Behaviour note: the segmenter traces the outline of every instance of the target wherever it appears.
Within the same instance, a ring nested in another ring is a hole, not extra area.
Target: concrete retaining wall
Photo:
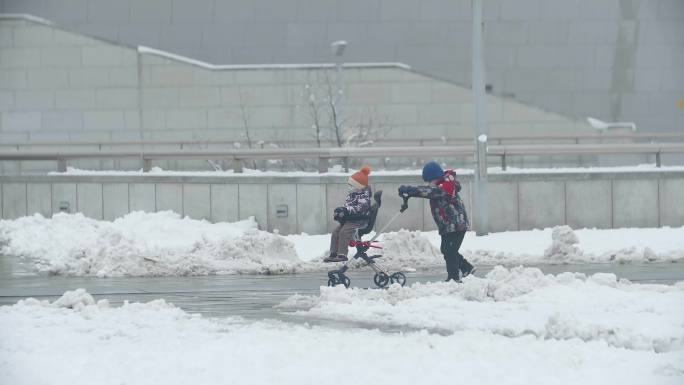
[[[37,213],[47,216],[60,211],[81,212],[92,218],[111,220],[136,210],[153,211],[171,210],[193,218],[214,221],[234,221],[254,216],[262,229],[284,233],[306,232],[312,234],[328,232],[336,225],[329,213],[343,201],[347,188],[344,178],[331,176],[277,177],[224,176],[219,177],[140,176],[0,176],[1,218],[10,219]],[[489,214],[491,231],[523,230],[567,224],[574,228],[602,228],[684,226],[684,210],[680,202],[684,192],[684,172],[644,172],[640,173],[501,174],[490,176]],[[420,184],[419,176],[374,176],[373,191],[384,190],[383,205],[378,218],[378,226],[382,227],[395,213],[401,203],[396,191],[401,184]],[[407,212],[392,225],[393,230],[402,228],[429,230],[435,229],[426,200],[413,199]],[[463,187],[461,194],[468,211],[472,215],[472,177],[461,176]]]
[[[402,61],[420,70],[466,84],[470,84],[471,0],[268,0],[238,1],[234,0],[154,1],[127,0],[107,1],[69,0],[0,0],[0,12],[34,14],[54,21],[70,29],[130,45],[145,44],[215,63],[288,63],[330,61],[330,42],[343,39],[350,43],[343,58],[349,61]],[[684,2],[679,0],[488,0],[484,4],[487,81],[498,92],[513,94],[520,100],[579,117],[593,116],[618,121],[635,121],[641,130],[681,130],[683,109],[677,107],[684,87]],[[12,43],[11,37],[0,28],[0,45]],[[22,35],[21,41],[31,40],[36,35]],[[426,92],[422,86],[417,86],[415,95]],[[106,57],[94,57],[106,62]]]
[[[0,18],[0,34],[7,39],[0,43],[0,143],[23,143],[25,148],[30,148],[31,143],[64,143],[101,142],[106,150],[108,142],[151,141],[202,142],[189,147],[223,148],[231,145],[215,141],[228,141],[247,146],[245,125],[249,128],[250,139],[255,143],[263,142],[265,146],[281,146],[304,142],[315,146],[312,114],[316,113],[324,145],[331,145],[334,137],[330,123],[329,90],[337,87],[335,70],[303,67],[280,68],[219,69],[152,53],[67,31],[57,26],[19,18]],[[341,74],[342,96],[338,104],[340,117],[348,127],[372,127],[370,137],[356,136],[360,140],[410,140],[467,137],[471,134],[472,104],[470,88],[398,67],[371,67],[344,68]],[[491,135],[520,135],[584,133],[592,131],[586,122],[524,104],[509,98],[487,95],[487,121]],[[87,169],[139,169],[138,161],[121,161],[77,160],[71,166]],[[52,162],[0,162],[0,172],[42,172],[55,169]],[[207,169],[206,161],[158,162],[165,169]],[[79,150],[98,150],[99,146],[78,146]],[[50,147],[50,150],[75,150],[67,147]],[[343,140],[351,135],[352,131],[343,133]]]

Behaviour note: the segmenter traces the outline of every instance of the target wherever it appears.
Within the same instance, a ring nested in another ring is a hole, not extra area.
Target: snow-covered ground
[[[328,269],[331,265],[320,262],[329,248],[329,235],[309,235],[303,234],[283,236],[259,230],[253,219],[232,223],[214,223],[182,217],[172,212],[145,213],[134,212],[112,222],[94,220],[79,214],[59,213],[47,219],[38,214],[13,220],[0,220],[0,254],[22,259],[37,271],[52,274],[94,276],[146,276],[228,274],[234,273],[277,274]],[[571,230],[567,225],[552,229],[495,233],[480,237],[468,232],[462,247],[463,254],[473,263],[495,265],[562,263],[614,263],[684,261],[684,227],[670,228],[598,230],[594,229]],[[381,239],[385,256],[379,261],[392,270],[410,270],[444,266],[439,248],[440,238],[437,232],[400,231],[383,234]]]
[[[609,276],[578,277],[568,274],[547,278],[531,270],[509,272],[499,269],[484,279],[468,278],[464,284],[434,284],[384,290],[352,290],[321,288],[321,297],[289,301],[300,306],[306,301],[308,313],[381,324],[388,323],[443,329],[454,333],[442,334],[422,330],[396,333],[354,328],[335,328],[267,321],[249,323],[237,318],[217,319],[186,313],[161,300],[112,308],[104,299],[96,303],[84,290],[69,292],[53,303],[28,299],[11,306],[0,307],[0,383],[17,385],[142,384],[318,384],[329,381],[356,384],[420,384],[466,382],[474,384],[681,384],[684,378],[681,313],[684,289],[680,284],[672,287],[619,283]],[[513,278],[513,272],[523,276],[528,283]]]
[[[557,275],[545,275],[537,268],[518,267],[509,269],[498,265],[483,278],[467,276],[461,284],[443,282],[419,284],[403,287],[396,284],[385,290],[347,289],[340,287],[321,287],[319,296],[293,295],[277,307],[284,311],[296,311],[303,316],[361,323],[372,326],[401,326],[447,333],[473,330],[510,337],[529,335],[546,340],[565,340],[600,341],[612,347],[659,352],[666,352],[684,349],[684,281],[672,286],[639,284],[617,279],[613,273],[597,273],[589,276],[579,273],[564,273]]]

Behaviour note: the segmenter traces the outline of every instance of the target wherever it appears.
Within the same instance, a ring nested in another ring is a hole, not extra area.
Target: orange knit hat
[[[370,166],[364,165],[361,169],[350,176],[348,180],[349,184],[357,188],[362,188],[368,185],[368,176],[370,173]]]

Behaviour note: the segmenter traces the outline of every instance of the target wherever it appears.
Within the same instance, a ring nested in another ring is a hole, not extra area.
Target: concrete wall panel
[[[105,183],[102,185],[103,207],[103,219],[112,221],[129,213],[129,185],[126,183]]]
[[[612,219],[611,182],[604,180],[596,180],[594,181],[571,181],[566,183],[566,202],[567,224],[574,229],[587,228],[610,228]]]
[[[211,186],[207,184],[183,184],[183,191],[182,195],[183,203],[183,215],[188,216],[194,219],[210,219],[211,215]]]
[[[38,213],[47,218],[51,217],[52,213],[52,186],[48,183],[27,183],[27,215]]]
[[[654,179],[652,180],[617,180],[613,181],[613,227],[618,228],[641,227],[656,227],[659,225],[658,220],[659,207],[658,206],[658,181]]]
[[[63,212],[74,213],[78,211],[77,200],[77,188],[75,183],[53,183],[52,188],[52,212],[55,213]]]
[[[142,211],[150,213],[157,211],[156,204],[156,185],[152,183],[129,183],[129,205],[130,211]]]
[[[98,183],[79,183],[77,186],[77,209],[86,216],[92,218],[100,220],[103,218],[103,207],[102,184]]]
[[[211,215],[210,220],[213,222],[234,222],[239,220],[239,211],[238,206],[239,202],[238,195],[238,184],[211,184]]]
[[[318,234],[323,232],[326,227],[327,219],[329,211],[326,205],[326,186],[317,184],[301,184],[297,186],[297,232],[304,232],[310,234]]]
[[[489,224],[490,231],[494,232],[505,231],[514,231],[518,229],[519,221],[518,214],[518,192],[517,183],[513,182],[490,182],[488,186],[488,199],[487,204]],[[470,215],[473,218],[474,213]]]
[[[297,214],[298,210],[297,203],[297,186],[294,184],[270,184],[268,187],[268,231],[277,230],[284,234],[297,233]]]
[[[251,216],[255,217],[260,229],[268,229],[268,209],[266,204],[268,197],[267,191],[269,187],[265,184],[241,184],[239,186],[239,220],[246,219]]]
[[[169,210],[182,215],[183,211],[183,191],[181,183],[157,183],[155,188],[156,206],[157,211],[164,211]]]
[[[295,177],[291,179],[264,177],[226,177],[226,184],[216,184],[216,180],[201,177],[163,178],[157,183],[140,183],[140,177],[92,177],[34,176],[23,178],[0,176],[0,205],[5,218],[40,212],[44,215],[59,211],[62,205],[69,212],[81,211],[91,217],[111,220],[127,213],[128,209],[154,212],[157,208],[178,210],[184,208],[188,215],[207,218],[216,221],[233,221],[255,215],[263,229],[278,229],[284,233],[307,232],[312,234],[331,231],[337,223],[332,221],[331,213],[335,207],[341,206],[348,191],[347,184],[325,178]],[[662,173],[561,175],[494,175],[490,181],[490,199],[488,203],[491,231],[502,231],[520,229],[540,228],[567,223],[575,228],[590,227],[652,227],[661,225],[680,226],[684,223],[684,211],[679,203],[684,183],[676,172],[667,171]],[[399,209],[401,201],[395,191],[400,184],[416,184],[415,178],[376,177],[380,182],[373,185],[373,191],[384,190],[384,195],[376,229],[380,229]],[[413,198],[409,204],[409,210],[398,218],[390,230],[401,228],[431,230],[435,227],[427,207],[428,200]],[[470,183],[464,181],[461,195],[472,219]],[[287,205],[288,217],[279,217],[275,211],[280,204]],[[183,192],[183,183],[193,183],[187,186]]]
[[[521,181],[519,184],[519,206],[520,230],[539,229],[556,226],[565,223],[565,203],[564,182],[539,182],[535,181],[525,182]]]
[[[401,184],[387,183],[378,183],[373,185],[373,192],[379,190],[383,190],[382,204],[376,220],[375,228],[376,232],[383,228],[394,215],[398,213],[403,201],[397,192]],[[395,219],[386,231],[395,231],[401,229],[421,229],[423,225],[424,202],[419,198],[411,198],[408,204],[409,208]]]
[[[662,179],[660,182],[660,225],[663,226],[674,226],[672,227],[684,226],[684,205],[682,201],[684,196],[684,180],[678,179]]]
[[[330,232],[340,224],[333,220],[333,212],[336,207],[343,206],[349,188],[346,183],[329,183],[326,187],[326,194],[327,210],[325,214],[327,226],[327,232]],[[385,208],[381,208],[381,212]]]
[[[27,188],[25,183],[8,183],[2,185],[2,190],[3,205],[2,210],[4,219],[15,219],[27,215]]]

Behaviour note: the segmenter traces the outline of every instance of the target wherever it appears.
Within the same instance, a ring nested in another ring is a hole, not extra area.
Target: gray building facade
[[[351,62],[404,62],[419,71],[467,85],[470,78],[471,0],[44,0],[0,0],[0,13],[26,13],[45,18],[73,31],[130,45],[146,45],[217,64],[290,63],[331,62],[330,42],[344,38],[349,44],[343,60]],[[591,116],[608,121],[634,121],[640,131],[684,131],[684,0],[484,0],[487,78],[493,92],[579,119]]]

